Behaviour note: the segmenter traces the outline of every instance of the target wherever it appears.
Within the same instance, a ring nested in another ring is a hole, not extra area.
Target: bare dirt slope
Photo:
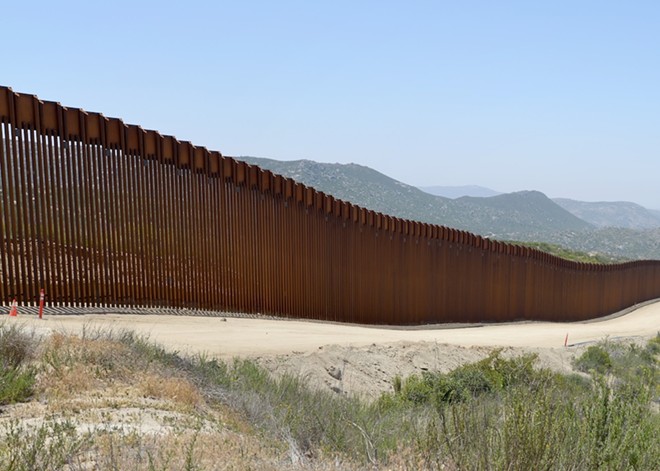
[[[529,322],[492,325],[461,326],[453,328],[398,329],[303,321],[149,315],[104,314],[100,315],[53,316],[41,321],[31,316],[19,316],[15,321],[25,323],[45,333],[52,331],[80,332],[84,329],[97,328],[130,329],[149,336],[152,340],[185,354],[203,353],[224,359],[235,357],[252,357],[276,374],[286,372],[303,376],[312,384],[342,393],[358,393],[372,396],[391,388],[391,380],[396,375],[405,376],[427,370],[447,371],[461,364],[483,358],[496,348],[502,348],[505,355],[517,355],[527,352],[538,353],[540,365],[559,370],[570,370],[570,360],[590,343],[606,339],[635,342],[654,336],[660,329],[660,302],[640,307],[622,316],[582,323],[563,323]],[[569,346],[565,349],[564,344],[567,333]]]

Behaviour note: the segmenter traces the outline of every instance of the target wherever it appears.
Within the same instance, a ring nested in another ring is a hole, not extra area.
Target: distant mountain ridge
[[[539,191],[524,191],[488,197],[464,197],[453,199],[433,195],[389,177],[368,167],[355,164],[331,164],[315,162],[310,160],[284,161],[251,157],[234,157],[286,176],[338,198],[388,215],[451,227],[502,240],[514,240],[557,244],[570,249],[590,253],[629,259],[660,259],[660,229],[641,229],[600,227],[573,214]]]
[[[452,199],[456,199],[464,196],[481,197],[488,197],[500,195],[502,193],[489,188],[476,185],[464,185],[462,186],[438,186],[418,187],[423,191],[433,195],[440,196]]]
[[[649,210],[635,203],[629,202],[585,202],[562,198],[556,198],[552,200],[568,211],[586,221],[598,227],[615,227],[633,229],[648,229],[660,227],[660,212]]]

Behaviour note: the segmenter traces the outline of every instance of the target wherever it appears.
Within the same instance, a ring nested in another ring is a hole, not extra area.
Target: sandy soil
[[[83,328],[106,327],[131,330],[148,335],[150,339],[185,354],[203,353],[224,359],[238,356],[253,358],[276,374],[286,372],[303,376],[312,384],[341,393],[359,393],[371,396],[391,388],[391,380],[397,374],[404,376],[429,369],[447,371],[461,364],[483,358],[495,348],[503,348],[504,355],[517,355],[527,352],[538,353],[540,365],[563,371],[570,370],[571,359],[589,344],[605,339],[640,342],[660,332],[660,301],[637,308],[624,315],[596,322],[574,323],[529,322],[492,325],[462,326],[454,328],[404,329],[382,328],[305,321],[147,315],[104,314],[100,315],[53,316],[41,321],[30,315],[8,318],[46,333],[53,331],[81,332]],[[564,343],[567,333],[569,346],[565,348]]]

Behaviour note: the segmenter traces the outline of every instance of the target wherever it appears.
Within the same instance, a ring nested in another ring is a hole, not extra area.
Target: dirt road
[[[448,370],[463,363],[484,358],[493,348],[504,347],[504,355],[517,355],[527,352],[538,353],[540,364],[559,370],[570,370],[570,359],[583,350],[585,345],[608,338],[626,341],[640,341],[651,337],[660,331],[660,302],[655,302],[618,317],[584,323],[560,323],[532,322],[451,328],[395,329],[303,321],[149,315],[102,314],[98,315],[53,316],[40,321],[33,316],[5,317],[6,321],[22,323],[45,333],[52,331],[81,332],[83,328],[129,329],[148,336],[152,340],[185,354],[205,353],[218,358],[252,357],[276,374],[286,372],[304,376],[313,384],[340,392],[353,392],[374,395],[389,388],[394,375],[407,375],[429,369]],[[569,348],[563,348],[567,333]]]
[[[381,328],[328,323],[285,320],[144,315],[119,315],[109,314],[97,315],[53,316],[41,321],[31,316],[19,316],[16,320],[41,329],[79,332],[84,327],[110,327],[114,329],[129,329],[149,335],[151,339],[179,351],[193,353],[204,352],[220,357],[272,355],[314,351],[323,346],[338,345],[358,347],[403,341],[416,342],[422,341],[463,346],[550,347],[562,347],[567,333],[569,344],[597,341],[607,337],[650,337],[660,331],[660,301],[642,307],[622,316],[602,321],[583,323],[559,323],[533,322],[449,328],[417,329],[413,330]]]

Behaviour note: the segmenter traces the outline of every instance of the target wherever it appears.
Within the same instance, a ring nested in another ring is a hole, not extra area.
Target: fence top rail
[[[117,151],[195,172],[203,173],[212,178],[221,178],[231,183],[292,201],[344,222],[348,221],[368,227],[374,231],[382,231],[409,237],[421,238],[469,247],[503,256],[520,258],[534,262],[578,271],[612,271],[644,266],[660,269],[660,261],[647,260],[605,265],[570,261],[536,249],[490,239],[458,229],[390,216],[339,199],[289,178],[208,149],[153,130],[146,130],[137,125],[127,124],[119,118],[107,118],[103,114],[62,106],[59,102],[44,101],[33,95],[16,93],[10,87],[0,86],[0,121],[16,129],[34,131],[41,135],[55,136],[64,142],[72,141],[90,145],[97,145],[110,151]]]

